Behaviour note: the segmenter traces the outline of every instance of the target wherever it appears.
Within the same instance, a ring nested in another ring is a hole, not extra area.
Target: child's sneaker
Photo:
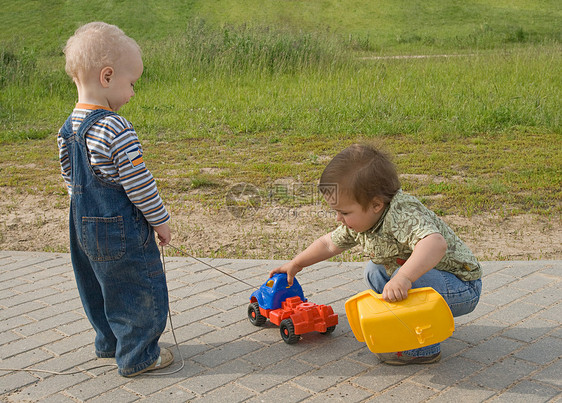
[[[431,364],[439,362],[441,358],[441,352],[428,356],[414,357],[405,355],[401,352],[394,353],[386,353],[376,354],[379,359],[384,363],[390,365],[399,365],[422,364]]]
[[[129,377],[133,377],[148,371],[156,370],[164,368],[172,364],[174,360],[174,356],[170,350],[166,348],[161,348],[160,354],[156,361],[146,368],[135,373],[124,376]]]

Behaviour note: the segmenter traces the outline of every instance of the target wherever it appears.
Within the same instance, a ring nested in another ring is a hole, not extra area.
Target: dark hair
[[[400,183],[395,166],[386,153],[369,144],[353,144],[339,153],[328,163],[321,176],[319,184],[319,190],[325,197],[336,196],[335,189],[338,195],[345,195],[352,198],[366,210],[375,196],[379,198],[387,205],[400,188]]]

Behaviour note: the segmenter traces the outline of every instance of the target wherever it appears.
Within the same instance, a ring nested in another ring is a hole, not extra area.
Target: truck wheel
[[[300,335],[296,335],[294,332],[294,325],[291,319],[286,319],[281,322],[280,327],[280,331],[282,339],[288,344],[292,344],[296,343],[300,339]]]
[[[320,333],[324,335],[328,335],[330,334],[335,330],[336,326],[335,325],[333,326],[327,327],[327,328],[326,332],[325,332]]]
[[[259,304],[256,302],[252,303],[248,306],[248,318],[251,324],[255,326],[261,326],[266,322],[267,318],[260,313]]]

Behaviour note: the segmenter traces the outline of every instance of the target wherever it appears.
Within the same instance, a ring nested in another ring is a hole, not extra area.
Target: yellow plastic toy
[[[377,353],[394,352],[418,348],[440,342],[451,336],[454,330],[454,320],[448,305],[440,294],[430,287],[409,290],[407,299],[394,303],[390,303],[383,300],[382,295],[370,290],[359,293],[346,301],[345,306],[347,317],[354,335],[358,341],[366,343],[370,351]]]

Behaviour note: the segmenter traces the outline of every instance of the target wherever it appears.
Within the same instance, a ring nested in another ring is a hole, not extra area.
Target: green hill
[[[432,0],[420,1],[392,0],[265,0],[218,0],[120,1],[96,0],[85,2],[51,1],[45,2],[22,0],[9,2],[2,0],[0,4],[0,37],[4,43],[12,41],[41,50],[57,49],[78,25],[94,20],[101,20],[118,25],[139,41],[160,40],[180,35],[194,18],[202,19],[214,27],[248,25],[287,29],[294,32],[316,33],[321,32],[348,38],[356,38],[366,49],[384,52],[431,50],[454,51],[459,49],[502,48],[511,43],[538,43],[548,40],[561,41],[562,4],[555,0],[532,1],[526,0],[476,0],[459,1]]]
[[[191,186],[206,188],[201,200],[221,204],[225,181],[248,181],[258,184],[286,177],[314,181],[326,160],[351,142],[375,138],[400,157],[397,161],[402,173],[416,175],[431,173],[445,179],[437,184],[405,180],[404,187],[422,197],[443,193],[446,197],[425,200],[442,214],[497,210],[559,212],[561,169],[558,148],[561,139],[562,47],[561,41],[562,5],[559,0],[532,1],[514,0],[417,1],[391,0],[270,0],[176,1],[170,0],[0,1],[0,12],[0,185],[49,192],[60,183],[43,180],[42,171],[57,172],[55,134],[77,100],[74,86],[64,72],[63,45],[80,24],[99,19],[119,26],[143,47],[145,71],[136,88],[137,96],[120,111],[133,122],[143,141],[151,145],[147,158],[163,163],[154,167],[171,178],[161,186],[169,198]],[[207,167],[221,168],[217,174],[202,174]],[[450,180],[460,175],[464,180]]]

